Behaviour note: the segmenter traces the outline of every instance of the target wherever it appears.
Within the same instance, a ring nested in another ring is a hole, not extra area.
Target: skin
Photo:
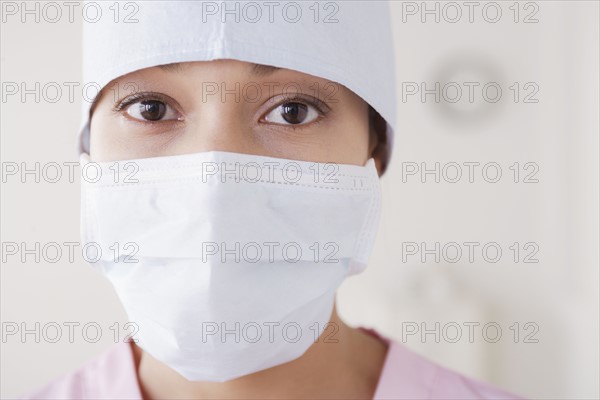
[[[287,69],[277,69],[234,60],[218,60],[207,62],[191,62],[163,67],[154,67],[127,74],[109,83],[99,95],[92,108],[90,147],[90,160],[98,162],[176,155],[216,150],[315,162],[363,165],[373,156],[381,176],[381,149],[377,146],[382,124],[373,122],[367,103],[347,88],[320,78]],[[332,337],[336,342],[318,340],[298,359],[223,383],[189,381],[132,343],[139,383],[144,399],[217,398],[222,399],[245,398],[294,398],[373,398],[387,351],[387,345],[370,335],[343,322],[334,307],[330,322],[339,328]],[[290,123],[281,117],[290,113],[282,105],[291,103],[306,104],[307,116]],[[220,93],[208,94],[207,89],[223,87],[228,91],[236,88],[236,81],[239,85],[237,102],[234,94],[225,95],[224,102]],[[117,110],[118,106],[140,92],[154,93]],[[161,106],[165,114],[151,113],[139,102],[149,100],[155,111]],[[150,118],[161,117],[157,122],[144,119],[149,114]],[[294,84],[285,93],[283,87],[290,83]],[[252,88],[261,87],[260,96]],[[301,99],[290,97],[298,93],[298,87]]]

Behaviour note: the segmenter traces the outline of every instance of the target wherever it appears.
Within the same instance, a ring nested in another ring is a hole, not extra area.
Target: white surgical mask
[[[374,242],[380,214],[380,191],[378,175],[373,158],[364,166],[317,163],[235,153],[213,151],[184,155],[112,162],[90,163],[87,154],[82,154],[85,174],[82,184],[82,240],[88,244],[88,258],[112,283],[132,323],[137,326],[138,346],[191,381],[226,381],[291,361],[301,356],[320,336],[331,317],[336,289],[347,276],[360,272],[365,268]]]

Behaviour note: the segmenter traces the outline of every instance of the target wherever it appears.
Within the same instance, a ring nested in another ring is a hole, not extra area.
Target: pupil
[[[304,104],[300,103],[287,103],[283,105],[283,117],[288,123],[293,124],[298,124],[304,121],[307,114],[308,107]]]
[[[143,101],[140,106],[141,110],[141,114],[145,119],[154,121],[159,120],[164,116],[166,109],[165,105],[162,102],[154,100],[150,100],[148,101]]]

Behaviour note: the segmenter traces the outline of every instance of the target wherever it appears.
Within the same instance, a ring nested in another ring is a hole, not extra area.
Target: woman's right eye
[[[179,120],[178,114],[172,107],[160,100],[147,99],[147,100],[138,101],[127,106],[126,111],[130,116],[137,120],[154,122],[164,120]]]

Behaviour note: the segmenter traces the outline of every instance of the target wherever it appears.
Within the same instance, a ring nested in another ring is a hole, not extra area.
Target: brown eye
[[[153,121],[157,121],[161,119],[165,115],[166,111],[166,107],[163,102],[152,100],[148,100],[139,103],[138,106],[140,115],[145,119]]]
[[[298,124],[303,122],[306,117],[308,113],[308,108],[305,104],[297,103],[287,103],[282,106],[282,110],[281,115],[288,123],[293,124]]]
[[[319,113],[314,107],[298,102],[288,102],[280,105],[274,109],[265,116],[265,121],[286,125],[295,125],[312,122],[314,120],[319,117]]]
[[[126,112],[132,117],[137,120],[154,122],[164,120],[170,120],[179,119],[176,111],[162,101],[153,99],[145,99],[130,104],[127,108]]]

